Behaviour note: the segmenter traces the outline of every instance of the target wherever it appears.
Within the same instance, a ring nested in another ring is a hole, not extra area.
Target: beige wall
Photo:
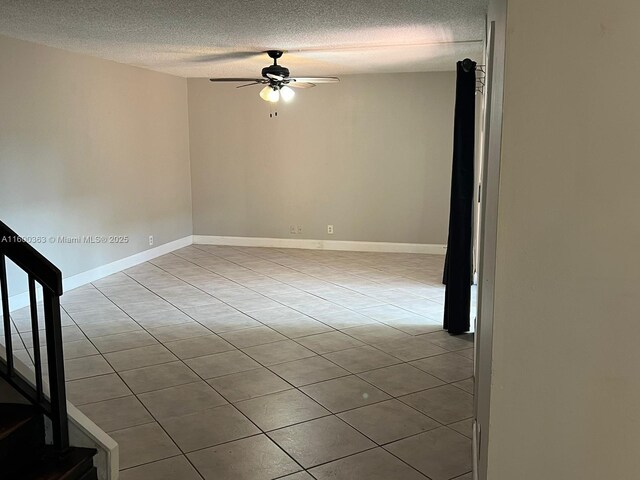
[[[376,241],[446,244],[450,180],[455,80],[454,72],[413,74],[345,76],[340,84],[299,90],[293,102],[279,107],[278,118],[269,118],[269,105],[258,97],[259,87],[236,88],[232,85],[214,85],[206,79],[190,79],[188,83],[192,173],[194,234],[210,235]],[[290,235],[289,225],[303,225],[303,235]],[[327,235],[327,224],[334,225],[335,235]]]
[[[130,243],[118,245],[71,245],[43,244],[36,247],[62,269],[64,276],[73,275],[148,249],[148,235],[154,235],[155,246],[192,234],[186,80],[0,36],[0,219],[23,236],[128,235]]]
[[[635,0],[580,1],[508,0],[504,117],[497,253],[488,480],[629,480],[638,478],[640,470],[640,304],[638,293],[640,282],[640,102],[637,21],[640,17],[640,3]]]

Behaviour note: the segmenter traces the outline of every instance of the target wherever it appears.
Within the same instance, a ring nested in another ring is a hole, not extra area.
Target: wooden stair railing
[[[66,399],[62,332],[60,312],[60,297],[63,292],[61,271],[4,223],[0,221],[0,283],[6,359],[0,358],[0,376],[31,402],[33,406],[50,419],[52,424],[53,448],[62,455],[69,450],[69,437]],[[15,370],[12,341],[12,327],[9,304],[9,290],[7,274],[7,258],[27,274],[34,350],[35,386]],[[40,347],[36,284],[42,288],[48,372],[49,396],[44,392],[43,385],[42,362],[40,355]]]

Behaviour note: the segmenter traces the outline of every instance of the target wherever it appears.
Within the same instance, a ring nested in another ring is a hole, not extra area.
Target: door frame
[[[482,183],[480,213],[480,234],[478,296],[478,312],[475,337],[475,369],[473,443],[473,480],[487,480],[491,385],[494,303],[499,191],[503,111],[507,6],[507,0],[490,0],[487,19],[485,107],[482,165]]]

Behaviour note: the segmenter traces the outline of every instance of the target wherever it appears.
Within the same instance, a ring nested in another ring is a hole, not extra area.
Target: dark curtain
[[[475,129],[475,96],[476,84],[475,71],[476,63],[467,59],[457,62],[457,72],[454,129],[454,142],[451,187],[448,245],[443,276],[443,282],[446,286],[443,328],[453,335],[464,333],[470,329],[470,311],[472,272],[472,228],[474,189],[474,151]]]

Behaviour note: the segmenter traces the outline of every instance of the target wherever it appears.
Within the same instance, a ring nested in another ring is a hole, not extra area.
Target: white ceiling
[[[453,70],[457,60],[467,57],[480,60],[485,24],[486,0],[238,0],[234,1],[192,0],[101,0],[0,0],[0,34],[185,77],[255,76],[270,61],[266,55],[246,56],[243,52],[259,52],[269,49],[282,49],[288,51],[280,62],[291,69],[292,75],[305,76],[386,72],[407,72]]]

